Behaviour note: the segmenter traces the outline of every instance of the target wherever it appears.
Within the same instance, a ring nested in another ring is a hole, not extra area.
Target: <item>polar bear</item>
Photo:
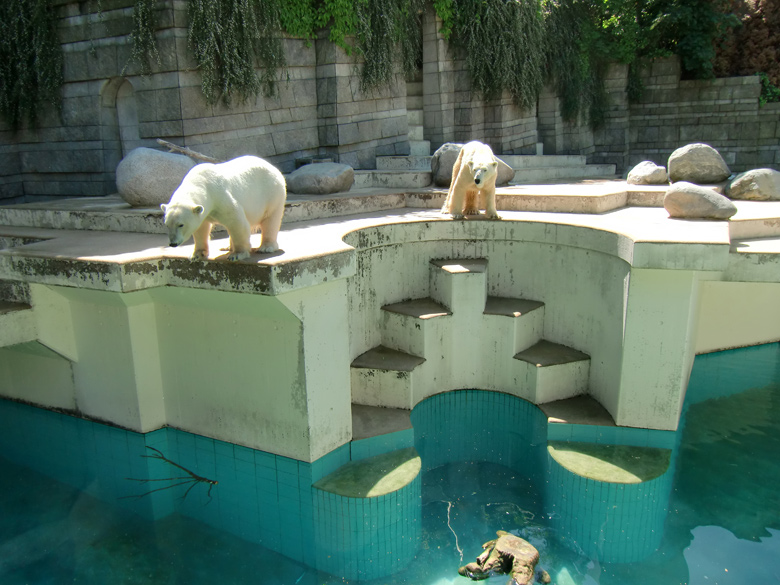
[[[472,141],[464,145],[461,149],[452,171],[452,179],[446,199],[441,213],[449,213],[455,219],[461,219],[466,215],[479,215],[480,198],[484,199],[485,203],[486,215],[489,219],[501,219],[496,210],[495,203],[495,186],[497,175],[498,164],[490,147],[477,141]]]
[[[171,248],[180,245],[192,235],[195,244],[192,260],[207,259],[210,234],[213,224],[223,225],[228,231],[230,242],[228,260],[240,260],[249,258],[251,250],[250,235],[255,228],[259,227],[261,231],[261,244],[258,250],[261,254],[278,251],[277,236],[280,229],[286,198],[286,182],[280,171],[263,159],[252,156],[244,156],[219,164],[203,163],[195,166],[187,173],[168,204],[161,205]]]

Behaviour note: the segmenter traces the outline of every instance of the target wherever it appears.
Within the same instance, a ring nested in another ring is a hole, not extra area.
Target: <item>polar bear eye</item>
[[[184,226],[184,224],[182,223],[180,224],[176,227],[183,228]]]

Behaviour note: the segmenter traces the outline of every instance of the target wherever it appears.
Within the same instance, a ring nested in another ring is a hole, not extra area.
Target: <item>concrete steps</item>
[[[587,385],[589,374],[590,357],[584,353],[569,347],[544,340],[541,340],[532,346],[516,354],[513,358],[522,364],[529,385],[536,390],[535,400],[536,404],[560,400],[583,394],[587,391]]]
[[[499,157],[517,171],[510,185],[542,183],[560,180],[578,180],[592,178],[615,178],[615,166],[603,164],[587,164],[585,156],[576,155],[503,155]],[[423,126],[413,129],[410,125],[410,141],[413,151],[410,156],[381,156],[376,159],[377,170],[355,171],[355,188],[387,187],[392,188],[422,188],[430,185],[432,180],[430,165],[431,157],[429,147],[422,146],[418,149],[421,154],[414,152],[412,133],[421,134]]]
[[[516,171],[514,179],[510,181],[510,185],[533,184],[565,179],[570,180],[576,179],[601,178],[615,178],[615,165],[597,164],[590,164],[581,166],[551,166],[529,167],[523,168]]]
[[[541,301],[487,295],[487,259],[431,259],[429,266],[429,296],[386,305],[380,309],[381,344],[359,355],[351,364],[352,402],[359,405],[411,410],[418,402],[433,394],[455,388],[493,389],[513,394],[537,404],[559,400],[587,393],[590,357],[583,352],[543,339],[545,307]]]
[[[430,169],[428,171],[416,170],[401,171],[391,170],[356,170],[354,173],[354,180],[353,189],[379,188],[390,188],[413,189],[423,188],[429,186],[432,180]]]
[[[37,340],[37,328],[33,314],[33,309],[29,304],[9,301],[0,301],[0,347],[6,347]]]
[[[423,111],[424,107],[422,73],[421,71],[411,80],[406,82],[406,101],[408,124],[408,138],[410,146],[410,156],[419,156],[430,155],[430,141],[424,139],[424,115]],[[429,166],[426,170],[430,170]]]

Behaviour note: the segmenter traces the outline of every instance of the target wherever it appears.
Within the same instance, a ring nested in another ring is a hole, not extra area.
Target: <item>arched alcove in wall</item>
[[[128,79],[121,77],[115,77],[106,81],[101,90],[100,112],[101,138],[103,145],[104,174],[106,183],[105,194],[116,192],[115,179],[116,168],[120,161],[125,156],[133,149],[143,145],[139,132],[137,102],[133,85]]]

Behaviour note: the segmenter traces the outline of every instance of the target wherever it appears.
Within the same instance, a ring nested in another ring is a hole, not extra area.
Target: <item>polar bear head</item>
[[[468,161],[469,170],[473,178],[475,184],[479,189],[486,184],[492,179],[497,176],[497,170],[498,164],[495,160],[489,161],[472,159]]]
[[[181,244],[190,238],[196,229],[200,227],[204,219],[204,207],[201,205],[197,205],[178,203],[171,203],[167,205],[162,203],[161,208],[164,213],[164,222],[168,232],[170,245],[171,247],[175,247]]]

